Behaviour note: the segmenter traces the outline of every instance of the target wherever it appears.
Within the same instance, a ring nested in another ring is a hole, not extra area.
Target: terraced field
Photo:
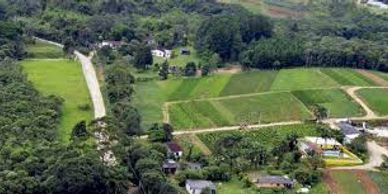
[[[351,117],[361,116],[365,114],[362,108],[349,96],[344,92],[343,87],[348,86],[377,86],[379,85],[356,70],[350,69],[329,68],[325,69],[313,68],[299,68],[295,69],[285,69],[278,71],[256,71],[233,74],[218,74],[202,78],[175,78],[165,81],[158,81],[138,82],[135,89],[136,93],[134,101],[144,119],[144,127],[148,128],[152,123],[162,122],[168,113],[169,122],[173,124],[177,130],[227,126],[245,123],[249,124],[308,119],[313,117],[308,111],[313,104],[319,104],[329,109],[329,117]],[[163,112],[162,107],[167,107]]]

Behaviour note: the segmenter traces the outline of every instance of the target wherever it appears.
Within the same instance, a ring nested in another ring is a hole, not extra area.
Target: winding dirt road
[[[81,63],[82,65],[83,74],[87,84],[91,99],[92,99],[94,111],[94,118],[97,119],[106,116],[106,111],[103,98],[101,93],[100,88],[94,67],[91,61],[91,57],[88,57],[84,55],[78,51],[74,51],[74,53],[77,57]],[[43,39],[37,37],[33,37],[36,39],[40,41],[44,42],[63,48],[63,45],[55,42]]]

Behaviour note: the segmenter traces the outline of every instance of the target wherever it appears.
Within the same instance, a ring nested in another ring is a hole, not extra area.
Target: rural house
[[[344,139],[344,143],[351,143],[355,138],[359,137],[361,133],[360,131],[355,128],[357,127],[355,127],[350,124],[346,122],[339,122],[337,125],[340,129],[342,133],[345,137]]]
[[[101,48],[105,46],[107,46],[113,49],[115,49],[120,47],[124,44],[123,43],[122,41],[102,41],[99,45],[98,43],[98,47]]]
[[[294,186],[294,182],[290,179],[285,177],[279,176],[261,176],[263,177],[259,177],[255,183],[255,185],[259,188],[291,188]]]
[[[171,58],[172,54],[172,51],[171,50],[161,49],[156,49],[151,51],[153,56],[161,57],[164,58],[168,59]]]
[[[179,158],[183,156],[183,151],[182,149],[177,143],[173,142],[167,142],[166,144],[167,148],[167,152],[170,157]]]
[[[203,190],[204,190],[208,188],[210,189],[212,194],[215,194],[216,192],[216,187],[211,181],[203,180],[193,180],[190,179],[186,180],[186,186],[185,184],[186,189],[189,194],[201,194]]]
[[[178,169],[178,165],[174,160],[168,159],[167,161],[166,159],[163,163],[162,167],[162,171],[167,174],[175,174],[176,170]]]

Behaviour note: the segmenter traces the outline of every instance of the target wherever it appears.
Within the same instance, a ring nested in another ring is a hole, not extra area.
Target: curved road
[[[106,111],[103,98],[101,93],[100,88],[94,67],[91,61],[91,57],[88,57],[76,50],[74,53],[80,61],[82,65],[83,74],[86,81],[91,98],[93,103],[94,113],[94,119],[101,118],[105,116],[106,116]],[[50,41],[36,37],[33,37],[36,39],[40,41],[44,42],[63,48],[63,45],[55,42]]]

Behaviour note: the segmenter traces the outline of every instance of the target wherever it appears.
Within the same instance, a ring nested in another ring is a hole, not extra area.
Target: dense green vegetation
[[[385,193],[388,192],[388,185],[386,184],[388,180],[388,174],[385,172],[368,172],[368,174],[371,178],[378,186],[381,193]]]
[[[82,72],[81,65],[77,62],[68,59],[48,60],[41,59],[43,60],[25,60],[21,62],[24,71],[28,76],[28,80],[30,80],[36,89],[37,89],[45,96],[53,95],[63,98],[63,103],[62,112],[58,131],[59,139],[64,143],[68,142],[71,136],[71,130],[79,121],[83,120],[90,122],[93,117],[93,109],[86,84]]]

